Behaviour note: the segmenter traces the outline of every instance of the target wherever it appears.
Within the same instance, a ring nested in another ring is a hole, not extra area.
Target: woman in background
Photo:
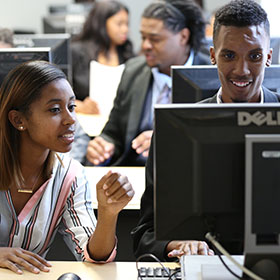
[[[89,98],[89,70],[90,62],[94,60],[102,64],[110,66],[117,66],[124,63],[125,61],[133,56],[133,52],[132,45],[128,38],[129,27],[128,26],[129,18],[128,7],[117,1],[102,1],[95,3],[87,18],[82,31],[73,41],[72,46],[73,82],[73,89],[78,100],[76,101],[77,107],[76,111],[83,113],[99,113],[98,106],[94,101]]]
[[[7,268],[19,274],[23,273],[22,268],[34,273],[48,272],[51,265],[44,259],[54,239],[56,232],[60,233],[77,260],[95,262],[108,262],[114,259],[116,252],[116,244],[115,231],[118,214],[133,196],[134,192],[126,177],[109,171],[97,184],[96,189],[98,204],[98,222],[94,215],[89,187],[83,167],[65,153],[69,152],[74,138],[76,117],[75,116],[75,96],[63,72],[47,62],[39,61],[32,61],[20,65],[10,72],[3,82],[0,91],[0,236],[0,267]]]

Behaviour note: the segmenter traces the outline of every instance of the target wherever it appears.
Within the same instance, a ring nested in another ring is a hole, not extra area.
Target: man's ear
[[[190,30],[188,28],[184,28],[180,31],[181,37],[181,41],[180,41],[183,46],[186,46],[188,44],[190,36]]]
[[[210,59],[212,64],[215,65],[216,63],[215,54],[215,50],[213,46],[211,46],[210,49]]]
[[[267,57],[266,66],[269,67],[271,65],[272,61],[272,54],[273,50],[271,47],[268,54],[267,53]]]
[[[26,128],[23,116],[22,117],[22,113],[16,110],[11,110],[10,112],[9,110],[8,116],[9,120],[13,126],[17,129],[21,131],[25,130]]]

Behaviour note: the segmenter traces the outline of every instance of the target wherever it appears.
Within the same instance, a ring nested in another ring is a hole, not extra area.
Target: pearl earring
[[[20,126],[19,129],[22,130],[25,128],[22,126]]]

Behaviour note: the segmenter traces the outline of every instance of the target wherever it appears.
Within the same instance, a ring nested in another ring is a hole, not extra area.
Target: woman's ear
[[[11,110],[10,112],[9,110],[8,116],[10,123],[18,130],[22,131],[26,129],[24,119],[22,116],[22,115],[23,114],[16,110]]]

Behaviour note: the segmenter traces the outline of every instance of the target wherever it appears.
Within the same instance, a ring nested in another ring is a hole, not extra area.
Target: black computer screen
[[[194,103],[202,100],[212,96],[217,92],[220,86],[220,81],[218,76],[217,67],[212,65],[195,65],[190,67],[178,66],[171,66],[172,86],[172,103]],[[275,91],[280,92],[280,65],[272,65],[265,69],[265,73],[263,85],[269,89]]]
[[[155,110],[154,145],[154,170],[155,192],[154,200],[155,212],[155,236],[157,240],[205,240],[205,234],[210,231],[219,238],[222,244],[242,242],[244,237],[244,205],[245,163],[245,135],[268,135],[280,133],[280,103],[266,104],[184,104],[156,105]],[[257,231],[265,235],[269,232],[280,233],[280,224],[277,220],[280,212],[280,199],[276,191],[270,196],[270,203],[274,214],[270,216],[263,216],[263,220],[259,220]],[[276,158],[274,165],[276,174],[280,174],[280,158]],[[275,190],[279,188],[279,181],[275,175],[271,180],[275,183]],[[258,202],[257,209],[265,209],[267,204]],[[270,219],[274,220],[268,223],[271,228],[263,221]],[[278,152],[280,147],[278,142]]]
[[[70,44],[71,38],[70,34],[23,34],[19,35],[14,35],[14,44],[18,49],[18,47],[23,48],[43,48],[47,47],[51,48],[51,62],[58,66],[66,75],[70,84],[72,81],[72,65],[70,49]]]
[[[51,58],[51,49],[49,48],[6,48],[8,49],[2,48],[4,49],[0,49],[0,87],[1,85],[3,80],[9,72],[11,70],[18,65],[24,62],[32,60],[39,60],[52,61]]]

